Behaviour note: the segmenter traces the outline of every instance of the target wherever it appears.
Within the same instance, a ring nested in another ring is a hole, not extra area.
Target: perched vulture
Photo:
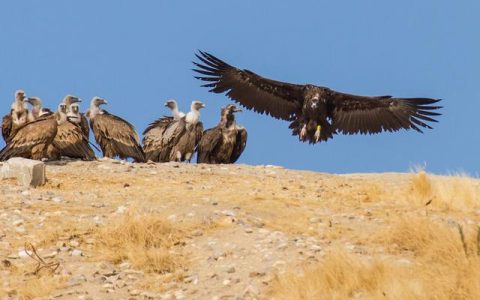
[[[175,161],[190,161],[194,153],[196,146],[200,140],[203,132],[203,125],[200,121],[200,109],[206,107],[201,101],[193,101],[191,105],[191,110],[184,117],[169,123],[163,132],[161,138],[158,157],[160,162]]]
[[[221,119],[218,125],[205,131],[197,147],[197,163],[226,164],[235,163],[242,153],[245,148],[247,139],[247,133],[246,129],[237,125],[235,119],[234,113],[242,111],[233,104],[230,104],[221,109]]]
[[[4,148],[0,152],[0,161],[4,161],[14,157],[21,157],[41,160],[48,157],[47,152],[47,148],[53,141],[57,132],[57,119],[55,114],[47,111],[42,111],[42,112],[37,119],[18,128],[16,132]]]
[[[2,119],[2,135],[5,142],[8,143],[9,139],[13,136],[18,129],[19,128],[29,122],[33,121],[32,115],[28,111],[26,100],[28,99],[25,94],[24,90],[18,90],[15,94],[15,99],[11,106],[10,114],[5,115]]]
[[[145,156],[139,142],[139,138],[134,128],[131,124],[119,117],[111,114],[100,108],[100,105],[107,104],[106,100],[95,96],[91,101],[90,108],[86,114],[86,115],[90,120],[90,126],[93,132],[96,141],[100,146],[105,157],[113,158],[117,156],[123,159],[130,157],[134,159],[137,162],[145,162]]]
[[[80,112],[80,108],[78,103],[74,103],[70,105],[70,106],[67,110],[67,116],[72,117],[68,119],[70,120],[69,121],[78,125],[79,125],[81,129],[83,134],[87,139],[88,141],[90,130],[87,118],[86,119],[85,114],[81,113]]]
[[[160,155],[162,148],[162,136],[169,124],[181,118],[185,117],[185,113],[179,111],[177,104],[175,100],[168,100],[164,105],[171,110],[172,116],[164,116],[158,119],[153,122],[147,127],[143,133],[144,136],[143,141],[143,147],[146,158],[147,161],[160,162]]]
[[[433,105],[441,99],[419,98],[395,98],[391,96],[377,96],[373,97],[354,95],[338,92],[328,88],[307,84],[294,84],[272,80],[260,76],[249,70],[242,70],[232,66],[208,53],[200,51],[196,56],[201,62],[193,62],[198,68],[193,70],[201,75],[195,78],[209,82],[203,87],[208,87],[214,93],[226,93],[227,96],[245,107],[261,114],[265,113],[275,118],[290,121],[290,127],[295,135],[299,135],[299,140],[314,143],[326,141],[335,134],[373,134],[385,131],[393,132],[402,129],[413,129],[422,133],[421,128],[432,128],[427,122],[438,122],[433,118],[441,114],[434,111],[442,107]]]
[[[61,103],[57,113],[58,127],[56,135],[52,143],[48,148],[48,158],[59,160],[63,156],[85,160],[91,160],[95,159],[95,155],[89,144],[88,138],[84,134],[79,124],[71,120],[80,119],[80,114],[71,112],[67,113],[67,106],[65,103]],[[77,103],[72,103],[71,107]]]
[[[39,117],[43,107],[42,106],[42,102],[40,98],[38,97],[30,97],[25,100],[25,101],[31,104],[32,108],[30,112],[31,116],[32,116],[31,118],[35,120],[36,119]]]

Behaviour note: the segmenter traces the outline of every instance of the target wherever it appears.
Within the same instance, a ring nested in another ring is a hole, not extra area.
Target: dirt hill
[[[167,164],[137,164],[108,160],[92,162],[47,163],[47,185],[36,189],[24,189],[13,180],[0,180],[0,299],[305,299],[356,298],[360,299],[469,298],[480,299],[480,234],[477,229],[480,222],[480,180],[460,176],[443,177],[420,173],[402,174],[393,173],[336,175],[290,170],[274,166]]]

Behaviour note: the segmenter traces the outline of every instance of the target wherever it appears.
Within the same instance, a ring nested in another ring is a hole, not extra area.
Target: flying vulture
[[[145,162],[145,156],[139,142],[139,138],[134,128],[131,124],[119,117],[111,114],[100,108],[100,105],[107,104],[106,100],[99,97],[94,97],[91,101],[90,109],[87,111],[86,115],[90,120],[90,126],[93,132],[96,141],[100,146],[105,157],[114,158],[116,155],[122,159],[132,158],[137,162]]]
[[[200,140],[203,133],[203,124],[199,121],[200,117],[200,109],[206,107],[201,101],[193,101],[191,104],[191,110],[183,117],[168,124],[162,134],[159,149],[158,158],[160,162],[175,161],[190,161],[193,155],[196,146]]]
[[[85,160],[91,160],[95,159],[95,155],[89,144],[88,137],[85,136],[80,125],[80,124],[71,121],[76,119],[80,119],[80,114],[75,114],[72,112],[67,113],[68,109],[66,104],[62,102],[59,106],[58,113],[57,111],[58,126],[56,135],[51,145],[50,144],[47,151],[49,159],[54,159],[59,160],[63,156]],[[71,106],[78,104],[74,102]]]
[[[185,117],[185,113],[179,111],[176,101],[172,99],[167,101],[164,105],[171,110],[172,116],[164,116],[158,119],[153,122],[147,127],[143,133],[144,137],[143,139],[144,151],[147,161],[160,162],[160,155],[162,148],[162,136],[169,124],[175,121]]]
[[[247,139],[247,133],[246,129],[236,124],[234,113],[242,111],[233,104],[230,104],[221,109],[221,118],[218,125],[205,131],[197,147],[197,163],[226,164],[235,163],[242,153],[245,148]]]
[[[441,114],[434,111],[442,107],[434,105],[441,99],[419,98],[395,98],[391,96],[364,96],[354,95],[338,92],[328,88],[307,84],[293,84],[264,78],[249,70],[242,70],[232,66],[208,53],[200,51],[196,56],[201,62],[193,62],[198,68],[193,70],[201,75],[195,78],[208,82],[202,86],[210,88],[211,93],[226,93],[227,96],[245,107],[261,114],[265,113],[275,118],[290,121],[290,127],[294,135],[298,135],[300,140],[315,143],[322,141],[326,141],[335,134],[374,134],[386,131],[392,132],[402,129],[413,129],[421,133],[423,128],[432,128],[427,122],[438,122],[433,118]]]
[[[15,93],[15,99],[11,106],[10,114],[5,115],[2,119],[2,135],[5,142],[8,143],[9,139],[14,135],[18,128],[24,125],[29,122],[33,121],[33,117],[29,112],[26,102],[28,99],[25,94],[24,90],[17,90]]]
[[[49,146],[53,141],[57,132],[57,120],[56,115],[46,110],[42,110],[37,119],[31,122],[25,124],[17,129],[14,135],[10,139],[5,147],[0,152],[0,161],[4,161],[14,157],[21,157],[41,160],[48,157],[47,150]]]

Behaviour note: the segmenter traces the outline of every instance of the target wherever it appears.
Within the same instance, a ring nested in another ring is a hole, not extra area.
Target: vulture
[[[85,160],[91,160],[95,159],[95,155],[89,144],[88,137],[85,136],[81,127],[78,123],[71,121],[80,118],[80,114],[78,113],[68,112],[67,105],[62,102],[59,106],[57,113],[58,125],[56,135],[51,145],[49,145],[47,151],[49,159],[54,159],[59,160],[63,156]],[[71,106],[78,104],[74,102]]]
[[[82,130],[84,134],[88,139],[89,135],[89,131],[90,131],[87,119],[83,113],[80,113],[80,106],[79,108],[78,102],[81,102],[81,99],[75,96],[71,95],[66,95],[63,100],[62,103],[66,104],[67,106],[67,114],[74,110],[73,114],[76,116],[76,117],[71,119],[70,121],[72,122],[80,125]],[[80,117],[78,119],[77,116],[79,113]]]
[[[335,91],[329,88],[308,84],[295,84],[277,81],[262,77],[249,70],[242,70],[230,65],[209,53],[200,51],[196,56],[199,62],[193,62],[196,67],[194,71],[201,75],[194,77],[208,83],[201,86],[210,88],[210,92],[219,93],[225,93],[228,97],[249,109],[261,114],[266,114],[278,119],[289,121],[293,134],[299,136],[300,141],[314,144],[332,138],[334,134],[374,134],[386,131],[392,132],[404,129],[412,129],[422,133],[422,128],[432,129],[428,122],[438,122],[434,117],[440,115],[436,110],[442,107],[434,105],[441,99],[421,98],[398,98],[390,96],[360,96]]]
[[[233,104],[230,104],[221,109],[221,118],[218,125],[205,131],[197,147],[197,163],[222,164],[228,164],[235,163],[242,153],[245,148],[247,139],[247,133],[246,129],[236,124],[234,113],[242,111]]]
[[[33,121],[33,117],[28,110],[26,101],[28,100],[23,90],[19,90],[15,92],[15,99],[11,106],[10,114],[5,115],[2,119],[2,136],[6,144],[19,128],[29,122]]]
[[[29,115],[31,116],[30,118],[34,120],[39,118],[40,114],[42,111],[42,102],[40,98],[38,97],[30,97],[24,100],[32,106],[32,108]]]
[[[21,157],[41,160],[48,157],[47,150],[49,146],[53,141],[57,132],[57,115],[47,110],[42,109],[37,119],[31,122],[25,124],[17,129],[14,135],[10,139],[6,146],[0,151],[0,161],[4,161],[14,157]]]
[[[203,125],[200,121],[200,110],[206,106],[201,101],[193,101],[191,104],[191,110],[185,116],[173,121],[168,124],[162,134],[161,139],[159,142],[159,146],[158,161],[162,162],[175,161],[183,162],[184,161],[190,161],[195,151],[196,146],[200,140],[203,133]]]
[[[144,151],[147,161],[160,162],[160,155],[162,148],[161,141],[162,143],[162,136],[169,124],[175,121],[185,117],[185,113],[179,111],[176,101],[172,99],[167,101],[164,105],[171,110],[172,116],[164,116],[158,119],[153,122],[144,130],[143,134],[144,138],[143,139]]]
[[[100,105],[107,104],[106,100],[99,97],[94,97],[91,101],[90,108],[85,115],[90,119],[90,127],[93,132],[96,141],[100,146],[102,152],[105,157],[113,158],[117,156],[123,159],[132,158],[137,162],[145,162],[145,156],[142,148],[139,143],[139,138],[133,126],[125,120],[106,111],[100,108]]]

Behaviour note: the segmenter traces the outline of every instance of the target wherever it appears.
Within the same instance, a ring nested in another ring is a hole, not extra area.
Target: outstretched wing
[[[441,99],[419,98],[394,98],[390,96],[370,97],[353,95],[332,91],[330,102],[332,109],[332,126],[340,132],[346,134],[370,134],[379,133],[385,131],[393,132],[402,129],[413,129],[417,131],[422,132],[421,128],[432,128],[427,122],[438,122],[434,117],[441,114],[434,111],[442,107],[434,105]]]
[[[203,135],[197,146],[197,163],[211,163],[210,158],[213,151],[217,146],[221,139],[221,131],[218,127],[214,127],[206,130]]]
[[[230,159],[230,163],[235,163],[243,152],[246,146],[247,138],[247,132],[245,128],[240,128],[242,129],[238,129],[235,146],[232,152],[231,158]]]
[[[204,81],[211,82],[201,86],[212,88],[210,92],[221,93],[226,92],[227,96],[246,107],[247,109],[251,109],[261,114],[265,113],[278,119],[291,120],[296,113],[300,112],[303,102],[302,93],[303,85],[292,84],[268,79],[260,76],[248,70],[241,70],[230,65],[208,53],[200,51],[196,56],[201,63],[193,62],[198,68],[193,70],[202,75],[194,77]]]

